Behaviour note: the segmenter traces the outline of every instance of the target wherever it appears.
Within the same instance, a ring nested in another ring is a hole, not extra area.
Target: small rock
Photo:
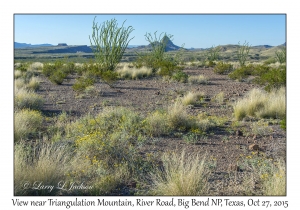
[[[253,144],[249,145],[249,150],[254,151],[255,151],[259,150],[259,146],[256,144]]]
[[[229,166],[229,170],[232,171],[242,171],[240,168],[240,167],[235,164],[230,164]]]
[[[241,130],[237,130],[236,132],[236,136],[243,136],[243,134]]]

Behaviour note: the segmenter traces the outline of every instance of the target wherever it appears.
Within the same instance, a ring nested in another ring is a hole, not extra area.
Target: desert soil
[[[260,152],[264,153],[271,157],[280,156],[285,157],[286,145],[286,133],[281,129],[279,125],[271,125],[273,132],[265,136],[253,135],[246,135],[239,129],[228,132],[226,128],[230,129],[230,126],[233,119],[233,109],[231,104],[241,98],[252,89],[259,86],[249,83],[230,80],[227,75],[221,75],[215,74],[211,68],[202,68],[200,69],[187,69],[183,70],[189,75],[203,75],[209,78],[209,84],[193,84],[165,81],[160,77],[154,77],[137,80],[118,80],[115,84],[115,88],[110,88],[107,84],[100,82],[95,84],[96,88],[101,91],[98,96],[90,97],[80,97],[73,91],[72,86],[75,81],[75,76],[71,75],[64,81],[62,85],[54,85],[42,75],[40,75],[41,82],[41,86],[38,92],[45,99],[45,103],[42,109],[43,113],[51,116],[65,111],[75,118],[82,116],[88,113],[97,114],[105,106],[120,106],[127,107],[136,111],[145,116],[151,111],[159,109],[164,109],[171,104],[175,102],[176,98],[180,97],[189,91],[199,91],[205,93],[206,103],[201,105],[188,108],[189,114],[196,115],[204,112],[210,115],[221,116],[225,116],[230,119],[223,128],[215,130],[205,138],[201,139],[195,144],[186,144],[181,137],[171,136],[158,138],[155,142],[144,147],[144,153],[149,152],[170,151],[185,149],[187,153],[191,152],[195,152],[202,155],[206,153],[208,158],[215,159],[217,162],[214,179],[219,179],[223,172],[230,170],[240,171],[235,165],[241,154],[246,155],[252,153],[250,145],[257,144]],[[210,99],[220,92],[224,92],[225,102],[220,104]]]

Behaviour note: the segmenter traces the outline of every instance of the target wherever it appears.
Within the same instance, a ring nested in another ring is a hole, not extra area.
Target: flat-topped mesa
[[[57,47],[58,46],[69,46],[65,43],[58,43]]]

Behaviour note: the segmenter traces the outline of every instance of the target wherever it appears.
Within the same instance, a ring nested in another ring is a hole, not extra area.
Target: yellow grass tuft
[[[44,102],[43,97],[35,93],[32,91],[27,90],[23,88],[19,89],[15,89],[15,93],[14,100],[15,104],[15,109],[22,109],[26,108],[38,110],[41,109],[42,106]]]
[[[278,90],[275,90],[269,93],[259,89],[254,89],[249,92],[245,97],[237,102],[234,106],[234,115],[237,120],[241,120],[247,116],[251,116],[261,118],[265,118],[284,119],[286,110],[285,95],[285,88],[283,87]]]
[[[191,84],[207,84],[208,82],[208,78],[206,76],[202,75],[199,75],[195,76],[191,76],[188,78],[188,82]]]
[[[152,69],[144,66],[140,68],[131,67],[129,64],[124,64],[123,68],[119,69],[116,71],[119,75],[121,78],[134,79],[138,79],[152,75]]]
[[[183,105],[195,105],[201,98],[202,97],[204,96],[204,93],[200,92],[188,92],[188,94],[183,97],[182,100]]]
[[[14,127],[14,137],[15,141],[18,141],[24,138],[26,138],[31,134],[35,133],[40,127],[42,123],[43,119],[43,118],[40,112],[31,110],[24,109],[19,111],[18,110],[15,114]]]
[[[197,155],[192,154],[186,155],[184,151],[180,154],[173,153],[169,154],[165,153],[162,157],[163,166],[163,170],[158,170],[154,173],[150,175],[154,184],[152,191],[153,195],[172,196],[194,196],[205,195],[207,192],[207,180],[209,172],[205,165],[205,158],[202,159]]]

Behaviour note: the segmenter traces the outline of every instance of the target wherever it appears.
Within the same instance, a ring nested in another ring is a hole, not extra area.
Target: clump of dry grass
[[[183,128],[190,128],[192,122],[191,122],[187,113],[184,105],[179,101],[178,101],[173,104],[169,106],[167,111],[168,117],[168,121],[169,125],[172,129]]]
[[[23,74],[22,71],[18,70],[15,70],[14,73],[14,78],[17,79],[21,77],[22,77]]]
[[[121,78],[134,79],[139,79],[144,77],[148,77],[152,75],[152,69],[144,66],[140,68],[138,68],[128,65],[130,64],[126,64],[122,66],[124,67],[116,71],[119,75]]]
[[[268,93],[262,90],[258,89],[254,89],[249,92],[245,97],[237,102],[234,106],[234,114],[237,120],[240,120],[247,116],[262,118],[267,118],[282,119],[286,116],[285,90],[284,86],[278,90],[273,90],[272,92]]]
[[[22,78],[18,78],[14,80],[14,85],[16,90],[17,89],[26,88],[26,84],[24,79]]]
[[[188,94],[183,97],[182,100],[183,105],[195,105],[204,95],[204,93],[200,92],[188,92]]]
[[[15,114],[14,127],[14,137],[15,141],[18,141],[24,138],[26,138],[31,134],[35,133],[40,127],[42,123],[43,119],[43,118],[40,112],[32,110],[24,109],[19,111],[18,110]]]
[[[152,136],[159,136],[168,134],[170,132],[170,128],[168,122],[168,116],[166,112],[162,112],[156,111],[153,113],[149,114],[146,119],[146,124],[147,122],[146,128],[147,132]]]
[[[28,68],[28,71],[38,71],[43,69],[43,63],[39,62],[35,62],[31,64],[30,64]]]
[[[44,102],[43,97],[37,94],[32,91],[22,88],[20,89],[15,89],[15,93],[14,100],[15,109],[22,109],[26,108],[30,109],[39,110],[43,105]]]
[[[156,195],[169,196],[194,196],[205,195],[208,189],[207,186],[207,182],[209,171],[205,166],[205,158],[201,159],[198,155],[192,154],[186,155],[184,151],[180,154],[172,153],[170,154],[166,153],[162,155],[163,168],[162,170],[158,170],[154,173],[150,174],[153,182],[152,194]]]
[[[40,85],[40,80],[36,77],[32,77],[29,81],[27,85],[26,86],[27,89],[30,90],[35,91],[39,89]]]
[[[52,145],[40,144],[33,148],[27,146],[23,143],[15,145],[14,152],[14,192],[16,196],[25,195],[55,195],[58,191],[57,187],[59,183],[63,184],[66,180],[65,178],[65,174],[68,170],[69,166],[69,162],[71,155],[65,147]],[[39,183],[45,186],[55,186],[52,190],[50,188],[46,189],[35,190],[34,185],[37,187]]]
[[[203,75],[198,75],[196,76],[191,76],[188,78],[188,82],[191,84],[207,84],[209,79],[205,76]]]

